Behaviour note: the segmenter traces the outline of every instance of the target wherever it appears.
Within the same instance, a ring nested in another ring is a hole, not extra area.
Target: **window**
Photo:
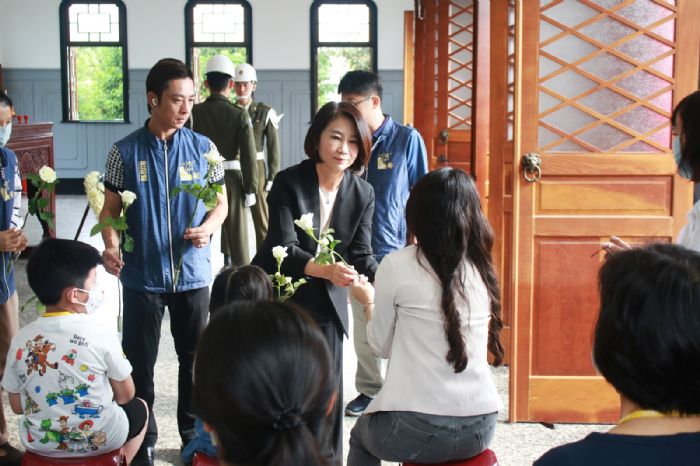
[[[104,1],[96,0],[63,0],[59,8],[61,48],[61,68],[63,107],[63,121],[114,122],[128,122],[128,99],[126,21],[126,8],[121,0]]]
[[[338,82],[347,71],[361,69],[377,71],[377,24],[375,3],[370,0],[314,0],[311,9],[311,56],[312,116],[318,108],[329,101],[340,100],[337,90]]]
[[[252,54],[251,7],[247,1],[189,0],[185,8],[186,28],[186,43],[187,63],[192,69],[195,79],[195,86],[198,91],[198,101],[202,101],[208,96],[208,92],[204,86],[204,77],[207,61],[216,54],[222,54],[228,56],[235,65],[247,62],[252,64]]]

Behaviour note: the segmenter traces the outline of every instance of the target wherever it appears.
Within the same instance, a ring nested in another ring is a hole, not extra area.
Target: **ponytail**
[[[220,309],[213,318],[200,339],[195,364],[194,406],[197,414],[214,429],[219,440],[219,456],[225,463],[263,466],[328,466],[320,447],[327,424],[327,408],[335,390],[336,380],[332,375],[329,351],[324,337],[317,326],[305,312],[294,305],[260,301],[256,302],[237,302]]]

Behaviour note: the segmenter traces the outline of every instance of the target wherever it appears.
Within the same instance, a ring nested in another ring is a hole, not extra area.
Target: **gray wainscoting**
[[[61,123],[62,112],[60,70],[3,69],[5,85],[19,115],[28,114],[32,122],[53,121],[54,125],[55,164],[59,177],[66,179],[73,178],[83,178],[86,173],[92,170],[103,170],[109,148],[116,141],[143,125],[148,116],[145,95],[145,80],[148,70],[130,70],[129,75],[129,91],[130,123]],[[259,70],[258,74],[260,81],[255,96],[257,100],[266,102],[285,115],[280,124],[282,147],[282,166],[287,167],[304,159],[303,142],[310,119],[310,85],[309,72],[304,70]],[[383,109],[400,122],[403,117],[403,70],[385,70],[380,73],[384,81]]]

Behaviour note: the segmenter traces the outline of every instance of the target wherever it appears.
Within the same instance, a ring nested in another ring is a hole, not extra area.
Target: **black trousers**
[[[183,442],[187,442],[195,435],[194,418],[191,407],[193,384],[193,364],[198,339],[206,324],[208,314],[209,294],[209,287],[175,293],[150,293],[123,288],[123,349],[133,368],[132,376],[135,386],[136,396],[143,399],[149,405],[149,419],[147,431],[143,446],[154,446],[158,436],[157,424],[153,413],[154,391],[154,368],[158,353],[161,325],[166,305],[170,314],[170,327],[179,363],[177,416],[178,428]]]
[[[330,351],[332,368],[335,372],[337,383],[337,395],[331,416],[327,418],[328,422],[326,434],[327,440],[322,442],[321,446],[324,453],[329,459],[331,464],[343,464],[343,458],[343,373],[342,367],[343,357],[343,335],[342,331],[337,323],[321,320],[316,320],[327,341]]]

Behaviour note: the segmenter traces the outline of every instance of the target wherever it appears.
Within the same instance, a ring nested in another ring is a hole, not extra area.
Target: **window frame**
[[[377,25],[377,10],[376,3],[372,0],[313,0],[310,10],[310,55],[311,107],[311,119],[316,114],[318,105],[318,49],[322,47],[365,48],[370,48],[371,71],[377,73],[378,66]],[[319,37],[318,10],[323,5],[343,5],[347,4],[368,6],[369,12],[369,40],[366,42],[320,42]]]
[[[61,76],[62,111],[62,123],[130,124],[129,97],[127,22],[126,6],[122,0],[62,0],[59,9]],[[122,93],[123,117],[122,121],[102,120],[89,120],[71,119],[70,97],[69,88],[71,84],[69,79],[68,50],[72,47],[122,47]],[[70,41],[69,20],[69,10],[71,6],[77,4],[111,4],[117,6],[119,13],[119,41],[112,42]]]
[[[246,49],[246,62],[253,65],[252,30],[252,8],[250,4],[247,0],[187,0],[185,7],[185,40],[186,62],[187,66],[192,70],[192,49],[196,47],[224,48],[229,47]],[[194,42],[193,11],[198,4],[221,4],[242,5],[244,14],[244,42]]]

